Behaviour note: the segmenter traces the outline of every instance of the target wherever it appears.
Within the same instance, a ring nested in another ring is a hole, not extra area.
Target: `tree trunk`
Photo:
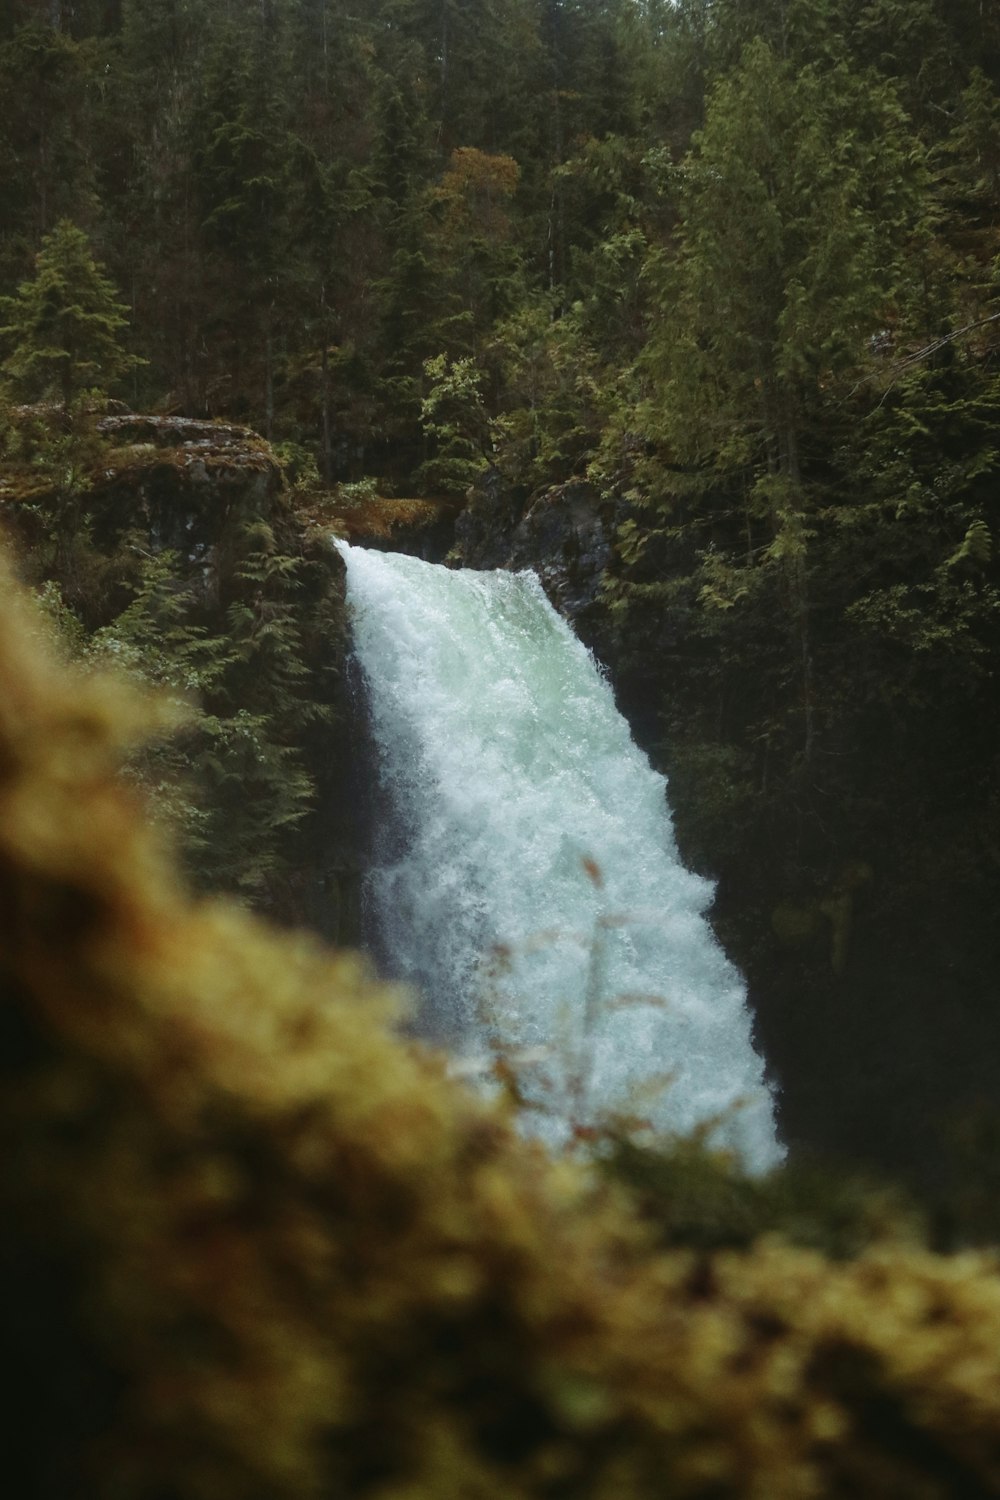
[[[272,441],[274,421],[274,383],[273,360],[273,341],[270,327],[268,327],[265,337],[265,431],[264,435],[268,442]]]
[[[330,413],[329,372],[329,359],[325,331],[321,359],[321,439],[322,443],[321,466],[323,480],[328,485],[332,483],[332,439]]]
[[[804,739],[803,744],[803,765],[811,764],[814,742],[814,695],[807,554],[807,542],[804,536],[801,518],[804,502],[797,429],[790,423],[781,436],[782,468],[788,487],[788,501],[794,516],[793,524],[796,535],[796,545],[792,553],[788,573],[791,598],[793,626],[797,643]]]

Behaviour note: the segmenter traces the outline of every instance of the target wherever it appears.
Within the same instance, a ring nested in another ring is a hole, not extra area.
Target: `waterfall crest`
[[[749,1167],[763,1170],[781,1157],[761,1061],[753,1050],[743,982],[716,942],[704,915],[714,887],[682,866],[677,851],[662,780],[635,745],[600,670],[529,573],[453,571],[403,555],[376,553],[337,542],[346,562],[355,654],[367,681],[380,782],[392,813],[378,837],[365,896],[387,970],[425,993],[428,1031],[460,1053],[483,1052],[490,1036],[523,1056],[541,1132],[549,1137],[610,1112],[649,1119],[661,1131],[685,1133],[718,1118],[710,1139],[737,1149]]]

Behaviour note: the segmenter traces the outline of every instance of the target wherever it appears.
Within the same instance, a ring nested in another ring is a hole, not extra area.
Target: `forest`
[[[994,676],[1000,624],[992,531],[997,472],[1000,164],[1000,17],[978,0],[795,0],[497,4],[159,3],[10,4],[0,23],[0,284],[5,292],[7,455],[33,495],[39,466],[87,475],[86,437],[31,435],[22,403],[55,392],[68,406],[103,388],[139,411],[249,425],[274,447],[302,514],[320,514],[325,495],[429,497],[471,507],[495,548],[537,499],[581,481],[611,541],[580,630],[607,663],[637,738],[669,775],[686,858],[720,882],[715,921],[752,985],[762,1046],[782,1087],[788,1136],[906,1176],[948,1176],[991,1135],[992,1060],[1000,1039],[993,987],[1000,845]],[[305,679],[307,624],[290,536],[248,542],[241,596],[199,621],[164,576],[123,562],[127,524],[113,529],[117,565],[81,561],[89,505],[62,485],[55,545],[43,517],[26,526],[35,579],[88,635],[105,629],[149,677],[200,682],[213,783],[207,809],[179,808],[207,879],[263,902],[280,841],[307,821],[315,790],[299,750],[331,708],[331,685]],[[273,748],[260,810],[275,838],[218,812],[220,784],[245,776],[248,735],[291,715],[298,727]],[[69,364],[46,355],[46,298],[90,308]],[[247,602],[252,571],[272,594],[270,688]]]
[[[362,848],[342,583],[324,541],[331,529],[385,540],[382,517],[434,518],[436,556],[457,565],[544,563],[542,531],[582,508],[597,549],[571,538],[566,611],[607,670],[637,741],[666,775],[684,860],[719,883],[712,922],[748,980],[758,1043],[777,1091],[780,1129],[802,1178],[768,1188],[697,1157],[661,1158],[618,1138],[608,1147],[616,1189],[634,1194],[658,1243],[711,1255],[777,1232],[833,1258],[847,1323],[811,1331],[801,1472],[782,1467],[780,1420],[754,1461],[658,1446],[660,1417],[591,1386],[621,1328],[593,1334],[557,1393],[496,1357],[512,1408],[487,1435],[485,1373],[434,1375],[422,1400],[469,1413],[483,1473],[442,1439],[462,1486],[399,1477],[420,1468],[410,1432],[380,1468],[360,1406],[336,1482],[250,1464],[242,1481],[217,1453],[162,1494],[438,1496],[501,1493],[490,1463],[524,1462],[511,1495],[653,1495],[656,1464],[675,1464],[677,1495],[1000,1494],[991,1411],[950,1426],[959,1396],[940,1396],[940,1350],[900,1375],[860,1332],[875,1282],[849,1258],[884,1227],[919,1221],[930,1258],[997,1241],[1000,906],[1000,580],[994,535],[1000,479],[1000,9],[985,0],[82,0],[0,0],[0,531],[67,657],[159,689],[160,730],[124,766],[176,841],[192,887],[353,946]],[[689,1304],[725,1307],[758,1353],[797,1324],[756,1259],[757,1293],[732,1270],[682,1282]],[[261,1146],[264,1089],[225,1148],[233,1173],[290,1187],[301,1143],[288,1113]],[[367,1202],[346,1167],[369,1241],[404,1215],[406,1156],[384,1143],[378,1204]],[[898,1277],[968,1336],[974,1304],[907,1260]],[[323,1259],[284,1239],[282,1208],[268,1231],[307,1280]],[[110,848],[92,910],[126,909]],[[157,1494],[139,1457],[146,1433],[115,1496]],[[442,1339],[460,1339],[462,1294],[441,1290]],[[477,1337],[509,1314],[505,1291],[476,1303]],[[3,959],[3,986],[27,995],[43,970]],[[444,1102],[435,1160],[460,1198]],[[191,1335],[199,1357],[250,1327],[243,1307],[226,1333]],[[0,840],[0,891],[32,842]],[[564,1337],[524,1314],[518,1348]],[[210,1048],[196,1068],[224,1134]],[[317,1125],[327,1151],[358,1125]],[[505,1253],[535,1267],[543,1250],[520,1241]],[[618,1393],[652,1383],[617,1364]],[[417,1298],[411,1361],[427,1357]],[[123,1212],[100,1160],[109,1222]],[[898,1184],[867,1197],[852,1173]],[[177,1147],[148,1142],[153,1175]],[[23,921],[42,921],[26,874]],[[505,1142],[499,1176],[524,1169]],[[64,1475],[25,1493],[63,1496]],[[183,1151],[211,1133],[199,1114]],[[744,1397],[712,1415],[723,1430]]]

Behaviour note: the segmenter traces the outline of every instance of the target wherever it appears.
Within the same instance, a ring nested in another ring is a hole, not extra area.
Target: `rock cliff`
[[[600,617],[599,597],[605,572],[612,562],[612,540],[615,506],[601,499],[593,484],[575,479],[541,492],[529,500],[493,471],[471,491],[468,504],[457,519],[453,560],[470,567],[534,568],[554,606],[587,635]]]

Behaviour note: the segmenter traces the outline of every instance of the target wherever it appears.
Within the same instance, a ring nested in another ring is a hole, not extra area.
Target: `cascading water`
[[[337,543],[346,562],[356,657],[366,678],[381,784],[392,814],[377,839],[365,897],[387,970],[424,992],[426,1029],[458,1053],[483,1053],[490,1042],[517,1056],[543,1134],[554,1139],[610,1113],[648,1119],[660,1131],[682,1133],[711,1124],[711,1140],[736,1148],[750,1167],[761,1171],[780,1159],[771,1100],[752,1041],[742,981],[715,941],[704,915],[713,887],[680,864],[662,781],[636,747],[593,658],[549,604],[533,573],[453,571],[405,555],[383,554]]]

